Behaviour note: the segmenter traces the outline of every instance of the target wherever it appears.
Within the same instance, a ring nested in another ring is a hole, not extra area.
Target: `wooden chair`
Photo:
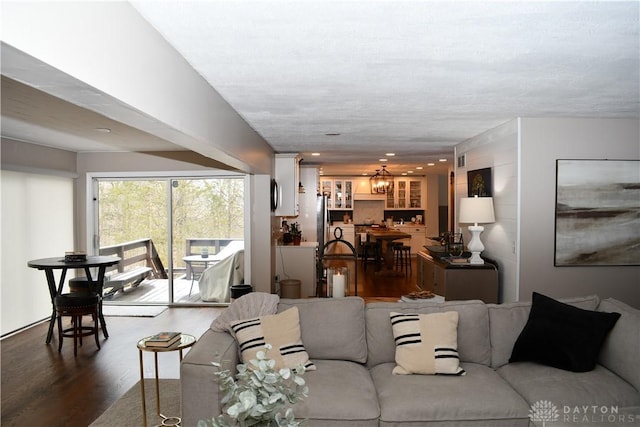
[[[78,341],[82,347],[82,336],[94,335],[97,347],[100,349],[98,333],[99,328],[98,321],[100,299],[97,293],[93,292],[73,292],[56,296],[54,301],[57,315],[58,333],[59,344],[58,351],[61,351],[64,338],[74,338],[74,356],[77,356]],[[93,319],[93,326],[82,326],[82,317],[86,315],[91,315]],[[63,329],[62,324],[62,317],[71,317],[71,327]]]

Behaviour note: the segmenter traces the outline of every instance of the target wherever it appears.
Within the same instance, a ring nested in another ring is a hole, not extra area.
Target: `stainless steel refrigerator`
[[[321,260],[324,250],[324,246],[330,239],[330,219],[328,205],[328,199],[326,195],[318,194],[316,204],[317,222],[317,239],[318,243],[317,256],[317,269],[316,296],[323,296],[324,274],[324,269]]]
[[[317,197],[316,209],[317,213],[317,232],[318,250],[321,254],[323,250],[324,246],[329,240],[329,234],[330,220],[327,200],[327,196],[319,194]]]

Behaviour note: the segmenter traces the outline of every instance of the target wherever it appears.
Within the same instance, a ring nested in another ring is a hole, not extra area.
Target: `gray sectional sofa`
[[[620,317],[605,341],[595,369],[588,372],[571,372],[531,362],[508,363],[514,344],[527,321],[532,303],[486,304],[480,301],[366,303],[360,298],[279,300],[278,313],[297,305],[299,311],[302,340],[317,370],[304,373],[310,395],[295,407],[296,416],[307,419],[311,426],[527,426],[640,425],[640,311],[613,299],[600,300],[596,295],[560,300],[583,309],[621,313]],[[392,311],[406,313],[458,312],[458,349],[461,367],[467,372],[464,376],[417,375],[392,375],[395,364],[395,346],[389,315]],[[230,334],[207,330],[181,363],[182,408],[183,426],[192,427],[200,420],[219,413],[220,396],[212,362],[215,358],[228,361],[232,367],[239,363],[236,343]]]

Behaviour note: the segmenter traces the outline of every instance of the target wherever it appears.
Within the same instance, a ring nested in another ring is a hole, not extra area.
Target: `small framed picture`
[[[468,197],[478,196],[479,197],[492,197],[492,173],[491,168],[485,168],[467,172]]]

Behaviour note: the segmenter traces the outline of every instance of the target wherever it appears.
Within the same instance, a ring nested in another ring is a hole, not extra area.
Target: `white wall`
[[[554,297],[561,297],[573,295],[597,294],[602,298],[613,297],[640,308],[640,266],[612,267],[554,267],[555,181],[557,159],[640,159],[640,121],[636,119],[621,120],[607,119],[554,119],[522,118],[521,123],[521,184],[520,231],[520,299],[529,300],[532,292],[536,291]]]
[[[486,225],[482,238],[487,256],[497,260],[500,266],[502,301],[530,300],[533,290],[557,298],[579,295],[596,294],[602,298],[613,297],[640,308],[640,266],[610,267],[554,267],[556,159],[640,159],[640,120],[634,119],[520,118],[493,129],[456,146],[456,156],[466,153],[466,167],[456,169],[456,200],[467,192],[465,171],[491,167],[493,172],[493,188],[497,223]]]
[[[2,28],[2,74],[80,106],[159,137],[245,172],[271,174],[271,158],[273,151],[266,141],[204,80],[128,2],[73,2],[4,2],[0,16]]]
[[[518,167],[518,120],[513,120],[455,146],[455,159],[464,154],[466,158],[466,167],[455,168],[456,207],[461,197],[467,197],[467,172],[479,169],[492,168],[492,182],[493,198],[496,221],[494,224],[484,224],[485,231],[480,235],[485,248],[483,255],[498,262],[500,282],[500,302],[518,301],[518,270],[516,253],[517,231]],[[456,226],[462,229],[465,242],[469,242],[471,237],[467,229],[468,224],[458,224],[458,213],[456,210]]]

